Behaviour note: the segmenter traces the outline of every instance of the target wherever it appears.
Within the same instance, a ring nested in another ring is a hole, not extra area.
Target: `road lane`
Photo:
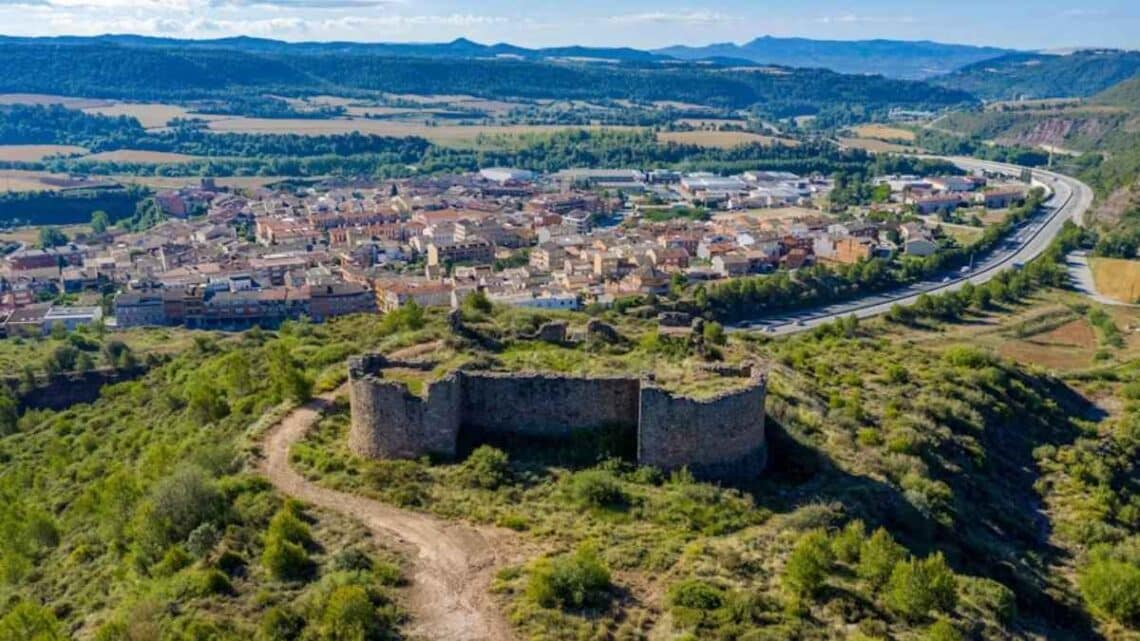
[[[922,281],[896,289],[851,300],[775,314],[733,324],[729,331],[760,330],[772,335],[785,335],[807,330],[850,315],[867,318],[886,313],[892,306],[913,304],[921,294],[939,294],[958,290],[968,282],[978,285],[988,282],[1004,271],[1026,263],[1044,253],[1069,219],[1083,226],[1085,214],[1092,204],[1094,195],[1090,187],[1073,178],[1052,172],[1033,169],[1034,183],[1052,192],[1052,196],[1043,204],[1042,211],[986,255],[976,260],[974,268],[966,274],[947,273],[936,279]],[[1024,167],[969,158],[954,157],[946,159],[969,171],[980,170],[1012,176],[1020,175]]]

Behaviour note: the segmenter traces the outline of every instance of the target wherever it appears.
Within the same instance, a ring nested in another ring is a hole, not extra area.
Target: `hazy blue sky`
[[[0,34],[21,35],[132,33],[186,37],[215,37],[244,34],[292,40],[443,41],[463,36],[484,42],[508,41],[529,46],[570,44],[627,45],[645,48],[678,43],[742,42],[762,34],[842,39],[876,38],[923,39],[1037,49],[1094,46],[1140,48],[1140,0],[1031,1],[1025,0],[864,0],[859,2],[740,0],[710,2],[568,0],[241,0],[0,0]]]

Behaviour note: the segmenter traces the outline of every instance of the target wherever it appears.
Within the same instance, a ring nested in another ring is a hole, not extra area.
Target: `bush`
[[[957,601],[957,579],[946,563],[941,553],[937,553],[921,560],[913,557],[896,565],[891,575],[886,596],[887,605],[895,612],[909,621],[918,621],[924,619],[934,610],[948,612],[953,610]]]
[[[68,637],[63,628],[51,611],[34,603],[24,601],[19,603],[0,619],[0,641],[67,641]]]
[[[279,607],[269,609],[262,618],[258,632],[258,641],[294,641],[298,639],[304,627],[304,619],[290,610]]]
[[[860,520],[854,520],[847,524],[841,532],[835,536],[832,542],[832,550],[836,559],[844,563],[851,564],[858,562],[862,545],[866,538],[864,523]]]
[[[177,469],[170,475],[157,483],[151,493],[149,504],[149,513],[143,517],[145,527],[149,527],[163,545],[184,541],[191,532],[203,523],[221,520],[224,508],[223,497],[212,480],[199,468],[192,466],[184,466]]]
[[[338,587],[328,597],[321,619],[319,638],[324,641],[379,641],[391,637],[392,616],[388,613],[379,612],[377,606],[365,588],[353,585]]]
[[[1121,623],[1134,628],[1140,626],[1140,566],[1125,561],[1102,556],[1091,563],[1081,573],[1079,579],[1080,590],[1084,598],[1096,611]]]
[[[593,548],[581,547],[573,553],[539,560],[532,568],[526,589],[527,598],[544,608],[579,609],[605,606],[610,600],[611,577],[609,571],[599,559]]]
[[[991,579],[979,577],[967,577],[960,580],[959,591],[963,600],[980,611],[991,616],[997,621],[1004,624],[1010,623],[1017,614],[1016,596],[1012,590],[1004,585]]]
[[[963,636],[959,630],[952,624],[944,619],[940,619],[929,627],[924,633],[922,637],[922,641],[962,641]]]
[[[825,532],[817,530],[804,534],[796,544],[785,566],[782,577],[782,585],[794,596],[800,598],[809,598],[815,595],[823,585],[834,561],[830,543]]]
[[[889,580],[896,564],[904,557],[905,551],[891,536],[884,528],[878,528],[870,538],[861,545],[857,570],[858,576],[868,583],[871,589],[877,591]]]
[[[305,547],[310,546],[313,540],[308,526],[299,518],[291,505],[287,505],[278,511],[271,520],[268,527],[268,537],[278,537],[286,541]]]
[[[196,596],[203,597],[214,595],[226,595],[234,593],[233,587],[226,574],[216,569],[199,570],[192,573],[189,578],[190,591]]]
[[[675,622],[681,626],[700,626],[709,618],[711,613],[725,606],[726,596],[723,590],[707,582],[696,579],[688,579],[675,584],[669,588],[668,599],[672,609],[672,615]]]
[[[274,579],[284,581],[299,581],[304,580],[310,576],[313,566],[306,551],[301,545],[278,536],[267,536],[265,547],[262,556],[262,562],[265,568]]]
[[[627,504],[627,497],[619,482],[610,472],[602,470],[586,470],[574,474],[570,481],[569,492],[575,502],[584,507],[618,507]]]
[[[487,445],[483,445],[475,449],[461,466],[460,476],[464,483],[469,487],[493,490],[508,482],[510,478],[509,461],[508,455],[503,451]]]

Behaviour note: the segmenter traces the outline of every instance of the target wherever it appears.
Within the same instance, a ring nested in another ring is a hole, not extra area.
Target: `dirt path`
[[[501,641],[513,638],[513,633],[489,594],[489,585],[496,569],[512,560],[508,555],[518,554],[517,542],[505,531],[447,522],[431,516],[397,508],[366,498],[321,487],[304,478],[288,465],[291,444],[302,438],[336,396],[346,388],[326,394],[293,411],[267,433],[264,442],[262,470],[277,489],[287,495],[322,508],[333,510],[362,522],[376,536],[387,540],[396,539],[414,551],[410,609],[413,615],[412,636],[439,641]]]

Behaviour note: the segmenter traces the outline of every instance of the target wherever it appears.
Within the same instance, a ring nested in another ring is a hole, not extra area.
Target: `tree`
[[[865,538],[865,527],[862,520],[854,520],[847,524],[842,531],[833,538],[831,546],[835,557],[841,562],[851,564],[859,561],[860,551]]]
[[[41,249],[47,249],[68,244],[69,238],[61,231],[57,228],[52,226],[45,226],[40,229],[39,233],[38,244]]]
[[[802,536],[795,546],[785,566],[782,576],[782,585],[793,596],[799,598],[812,598],[824,584],[834,560],[827,534],[819,530],[809,532]]]
[[[221,520],[223,514],[224,504],[223,497],[213,481],[198,466],[184,465],[154,485],[140,521],[156,543],[164,547],[170,543],[181,542],[202,523]]]
[[[475,449],[464,462],[461,468],[461,476],[466,484],[470,487],[494,490],[510,480],[509,462],[508,455],[501,450],[487,445],[483,445]]]
[[[715,321],[709,321],[704,324],[703,331],[703,337],[706,343],[713,345],[724,345],[727,339],[723,326]]]
[[[897,544],[888,532],[882,528],[878,528],[867,541],[863,543],[860,549],[857,571],[858,576],[868,583],[872,590],[878,590],[889,580],[895,566],[904,556],[905,552],[903,548]]]
[[[957,603],[957,579],[946,563],[941,553],[936,553],[924,559],[911,558],[897,563],[891,575],[886,593],[886,602],[890,609],[911,622],[923,620],[933,611],[951,612]]]
[[[272,387],[278,398],[296,403],[305,403],[312,397],[313,382],[307,376],[292,356],[286,344],[277,341],[268,348],[269,375]]]
[[[97,210],[92,213],[90,225],[94,233],[98,234],[102,234],[106,232],[110,225],[110,220],[108,214],[102,210]]]

